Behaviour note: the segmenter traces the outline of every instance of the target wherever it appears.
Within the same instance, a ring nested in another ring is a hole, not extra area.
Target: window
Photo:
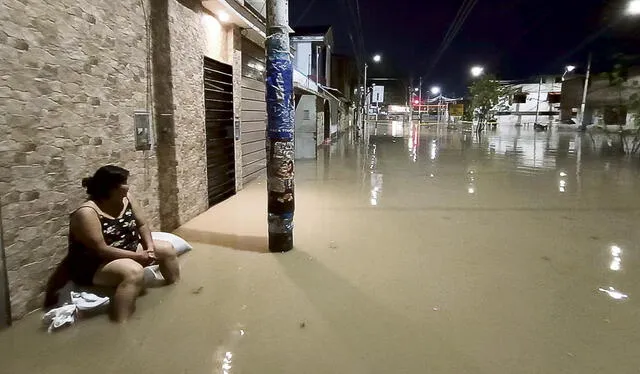
[[[520,92],[521,93],[518,93],[514,94],[513,98],[513,102],[523,104],[521,103],[526,103],[528,94]]]

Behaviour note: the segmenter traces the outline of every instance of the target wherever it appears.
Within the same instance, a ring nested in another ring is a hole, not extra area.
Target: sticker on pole
[[[266,88],[267,113],[269,122],[268,131],[268,137],[287,140],[292,140],[294,135],[294,121],[295,113],[293,109],[293,71],[291,61],[286,59],[273,59],[267,67]]]

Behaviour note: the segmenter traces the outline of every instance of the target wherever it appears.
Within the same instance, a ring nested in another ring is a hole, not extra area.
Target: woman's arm
[[[152,254],[154,253],[155,249],[152,237],[150,228],[139,205],[128,195],[127,197],[131,205],[132,209],[138,228],[139,233],[142,241],[142,245],[144,250]]]
[[[91,207],[84,207],[79,209],[71,215],[70,224],[70,231],[75,238],[87,248],[93,250],[102,258],[109,261],[126,258],[132,259],[138,262],[144,262],[148,260],[148,255],[120,249],[107,245],[104,239],[100,222],[96,212]]]

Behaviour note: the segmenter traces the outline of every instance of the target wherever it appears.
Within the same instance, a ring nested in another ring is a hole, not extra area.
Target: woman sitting
[[[83,180],[89,199],[71,214],[70,220],[68,261],[71,278],[76,284],[86,286],[90,285],[116,287],[112,303],[114,321],[125,322],[135,310],[135,301],[143,289],[143,267],[157,263],[161,272],[169,285],[179,280],[180,272],[176,252],[171,243],[152,240],[151,232],[139,206],[129,197],[128,170],[115,166],[109,165],[99,168],[94,176]]]

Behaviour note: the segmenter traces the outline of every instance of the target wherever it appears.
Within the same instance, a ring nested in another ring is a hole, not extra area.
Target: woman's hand
[[[153,258],[148,251],[142,251],[137,253],[136,254],[135,261],[146,267],[147,266],[151,265],[155,260],[155,254],[153,254]]]
[[[146,251],[149,257],[154,261],[158,260],[155,252],[155,248],[149,248],[151,249],[147,249]]]

